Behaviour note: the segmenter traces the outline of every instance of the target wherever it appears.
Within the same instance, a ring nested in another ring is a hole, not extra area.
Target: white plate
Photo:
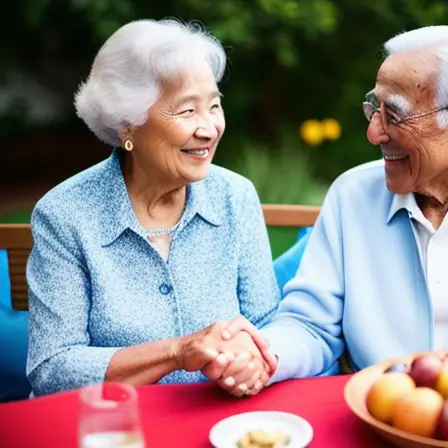
[[[304,448],[310,443],[313,437],[313,430],[311,425],[304,419],[296,415],[284,412],[266,411],[251,412],[234,415],[223,420],[214,425],[209,434],[210,442],[217,448],[236,448],[238,441],[249,431],[257,429],[268,431],[278,430],[287,433],[291,438],[291,442],[287,448]]]

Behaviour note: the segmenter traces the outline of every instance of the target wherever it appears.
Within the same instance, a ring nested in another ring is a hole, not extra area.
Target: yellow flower
[[[329,140],[336,140],[340,138],[341,134],[341,127],[339,123],[334,119],[329,118],[331,119],[326,119],[321,122],[322,126],[324,138],[328,139]]]
[[[324,139],[323,125],[319,121],[315,120],[308,120],[303,122],[300,128],[300,135],[303,140],[310,145],[316,146],[322,143]]]

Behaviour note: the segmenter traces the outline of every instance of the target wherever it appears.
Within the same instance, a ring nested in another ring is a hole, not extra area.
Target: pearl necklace
[[[170,228],[162,229],[145,229],[147,236],[162,236],[170,234],[175,232],[175,230],[179,227],[180,221],[180,219],[175,225]]]

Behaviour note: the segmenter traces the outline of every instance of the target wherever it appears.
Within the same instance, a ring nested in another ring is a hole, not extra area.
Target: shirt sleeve
[[[344,351],[344,343],[342,335],[342,318],[344,293],[343,252],[339,205],[335,187],[332,187],[326,197],[319,217],[310,238],[297,273],[284,287],[284,297],[272,322],[261,330],[269,341],[272,352],[278,356],[279,362],[276,372],[271,379],[271,383],[292,378],[299,378],[319,375],[333,368]]]
[[[241,314],[259,328],[271,320],[278,306],[280,299],[280,292],[276,279],[273,265],[269,239],[260,201],[253,185],[250,181],[237,220],[239,228],[239,260],[237,293],[239,298]]]
[[[32,221],[32,230],[34,243],[27,265],[27,278],[29,290],[29,346],[27,366],[27,375],[35,395],[42,395],[81,387],[90,383],[102,382],[111,359],[119,347],[90,347],[89,324],[90,294],[89,275],[75,235],[70,229],[70,220],[61,218],[55,210],[45,210],[45,207],[38,204],[33,212]]]

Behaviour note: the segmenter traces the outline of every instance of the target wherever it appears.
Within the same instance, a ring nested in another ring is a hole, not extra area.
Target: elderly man
[[[367,94],[363,107],[368,122],[367,139],[380,147],[382,160],[356,167],[341,175],[330,188],[297,274],[284,288],[284,298],[273,321],[259,332],[241,316],[231,322],[222,337],[229,338],[242,330],[249,332],[259,345],[263,345],[262,334],[270,343],[269,351],[279,359],[270,383],[288,379],[338,373],[340,356],[345,352],[349,355],[349,368],[358,370],[387,358],[427,350],[448,348],[448,221],[446,217],[448,204],[448,26],[422,28],[398,35],[384,44],[387,55],[377,75],[375,88]],[[224,378],[232,375],[232,364],[223,373]]]

